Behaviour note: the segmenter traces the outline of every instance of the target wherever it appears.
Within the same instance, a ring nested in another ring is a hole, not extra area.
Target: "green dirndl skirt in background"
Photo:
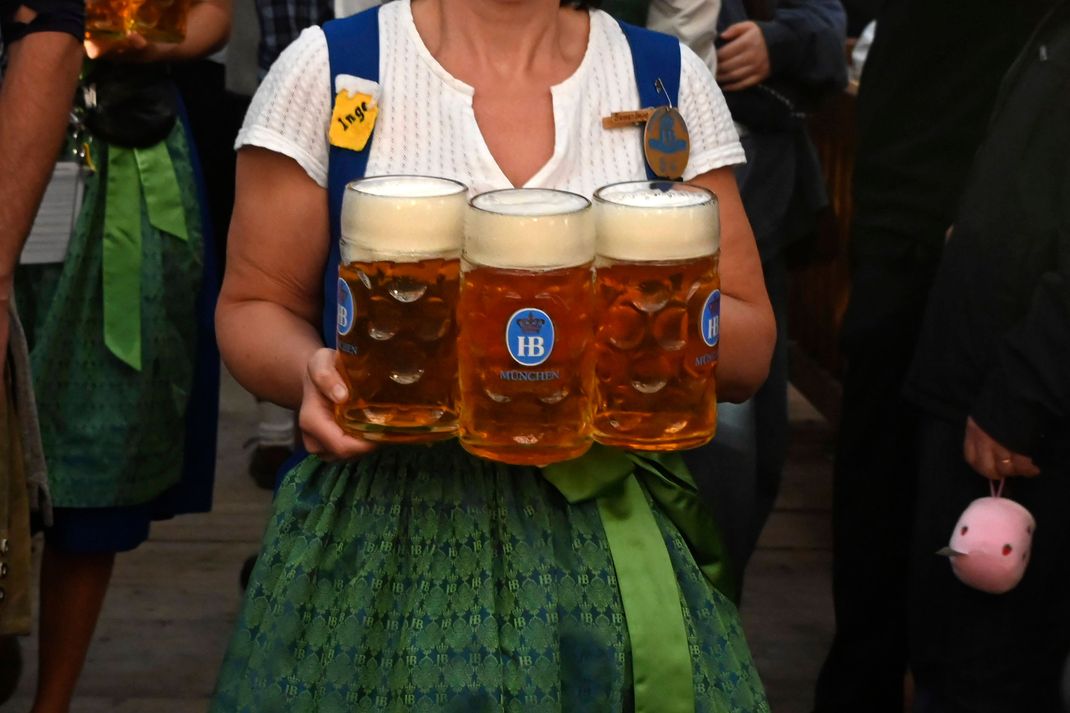
[[[197,331],[195,305],[202,272],[202,238],[195,178],[183,126],[177,122],[165,141],[149,149],[116,149],[94,140],[90,153],[98,169],[87,177],[82,209],[63,264],[20,266],[17,277],[18,301],[30,344],[33,375],[53,502],[57,508],[102,508],[145,504],[178,482],[182,473],[186,426],[184,418],[192,380]],[[105,221],[114,219],[108,196],[117,195],[109,184],[120,151],[124,180],[118,194],[124,196],[128,233],[139,235],[140,247],[131,255],[140,286],[133,301],[116,304],[140,327],[140,371],[122,360],[105,343],[105,299],[119,299],[105,282]],[[176,224],[184,224],[185,236],[166,231],[156,226]],[[162,209],[148,203],[162,195],[171,198]],[[173,169],[173,184],[160,188]]]
[[[385,446],[358,461],[329,464],[310,456],[287,475],[277,495],[273,514],[217,687],[212,713],[387,711],[567,711],[628,711],[636,709],[630,639],[617,574],[598,507],[593,500],[572,505],[536,468],[508,466],[474,458],[452,440],[429,447]],[[769,710],[733,604],[709,585],[673,524],[656,507],[651,510],[676,578],[677,601],[664,601],[667,610],[682,609],[687,652],[679,652],[691,666],[688,709],[703,713],[761,713]],[[664,702],[673,691],[657,691],[658,681],[645,681]]]

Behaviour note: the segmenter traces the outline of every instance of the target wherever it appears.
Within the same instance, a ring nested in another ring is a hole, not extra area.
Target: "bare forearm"
[[[0,302],[8,299],[15,266],[58,154],[64,135],[72,99],[82,61],[82,46],[73,36],[59,32],[43,32],[29,35],[10,47],[8,68],[0,92]]]
[[[718,367],[718,399],[740,403],[753,395],[766,379],[776,338],[776,325],[765,288],[757,247],[738,192],[734,175],[730,168],[720,168],[691,181],[712,191],[718,196],[722,229],[720,265],[721,287],[721,334]]]
[[[184,61],[198,59],[213,53],[225,46],[229,38],[231,23],[231,11],[230,0],[207,0],[193,5],[188,20],[186,38],[182,43],[166,46],[159,59],[163,61]]]
[[[717,392],[718,400],[738,403],[750,398],[764,382],[768,374],[776,332],[767,305],[746,302],[728,295],[722,295],[722,307],[720,352],[717,370]]]
[[[302,394],[302,380],[312,354],[324,345],[315,327],[280,305],[264,301],[227,302],[223,297],[217,310],[216,323],[220,351],[227,369],[246,390],[261,398],[295,409],[300,406]]]

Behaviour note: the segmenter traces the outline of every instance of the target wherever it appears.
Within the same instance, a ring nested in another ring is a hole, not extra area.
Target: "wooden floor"
[[[228,380],[222,398],[219,465],[215,508],[211,514],[188,516],[154,526],[151,540],[133,553],[120,556],[98,630],[71,713],[204,713],[240,601],[238,573],[243,561],[257,549],[269,504],[269,494],[256,489],[246,474],[248,455],[242,446],[255,432],[255,409],[252,399]],[[791,399],[793,442],[778,507],[767,527],[747,575],[743,612],[751,646],[766,685],[773,713],[808,713],[813,684],[832,632],[828,506],[831,501],[831,435],[825,421],[795,393]],[[32,638],[22,641],[27,666],[15,698],[0,707],[6,713],[27,713],[35,674],[36,643]]]

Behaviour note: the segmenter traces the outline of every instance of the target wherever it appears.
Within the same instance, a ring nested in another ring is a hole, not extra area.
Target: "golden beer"
[[[337,366],[351,392],[347,403],[336,405],[336,420],[345,431],[370,440],[394,442],[430,441],[453,436],[456,431],[456,307],[459,284],[459,263],[467,189],[463,184],[445,179],[415,176],[388,176],[359,180],[348,185],[342,205],[338,307]]]
[[[86,0],[86,38],[113,40],[130,33],[138,33],[151,42],[168,43],[178,43],[184,41],[189,11],[193,0]]]
[[[610,185],[595,192],[595,212],[598,241],[595,276],[596,309],[594,419],[594,439],[603,444],[638,450],[674,450],[698,447],[712,438],[716,425],[716,365],[718,357],[720,316],[719,247],[719,222],[716,196],[704,189],[680,183],[643,181]]]
[[[191,0],[142,0],[133,15],[133,31],[140,34],[150,41],[164,43],[179,43],[185,38],[187,22]]]
[[[85,10],[86,14],[85,22],[86,34],[87,39],[116,39],[126,34],[129,29],[133,12],[136,8],[136,3],[132,0],[86,0]]]
[[[594,382],[589,350],[592,333],[592,293],[591,270],[594,253],[594,233],[589,200],[574,194],[538,188],[488,192],[473,199],[467,215],[458,319],[459,327],[458,354],[461,397],[460,440],[464,448],[476,455],[513,464],[543,465],[580,456],[591,446],[590,392]]]

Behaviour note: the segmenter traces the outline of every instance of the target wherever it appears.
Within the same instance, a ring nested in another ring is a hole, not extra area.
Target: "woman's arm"
[[[231,0],[195,0],[188,17],[186,37],[181,43],[170,45],[161,44],[157,45],[160,55],[157,61],[182,61],[198,59],[211,54],[221,49],[227,44],[230,33],[232,14]]]
[[[720,354],[717,369],[718,400],[743,402],[756,392],[766,378],[776,337],[775,322],[765,287],[759,254],[749,222],[744,211],[733,172],[730,168],[720,168],[699,176],[689,182],[712,190],[718,197],[721,227],[720,270],[722,298]]]
[[[300,410],[300,422],[307,449],[331,457],[350,457],[370,450],[370,443],[345,436],[332,417],[332,403],[346,399],[347,390],[334,366],[334,350],[325,349],[318,330],[322,307],[322,277],[328,254],[329,220],[326,194],[293,159],[264,149],[249,147],[240,149],[237,162],[236,199],[229,235],[225,277],[216,312],[217,341],[225,364],[242,386],[259,397]]]

